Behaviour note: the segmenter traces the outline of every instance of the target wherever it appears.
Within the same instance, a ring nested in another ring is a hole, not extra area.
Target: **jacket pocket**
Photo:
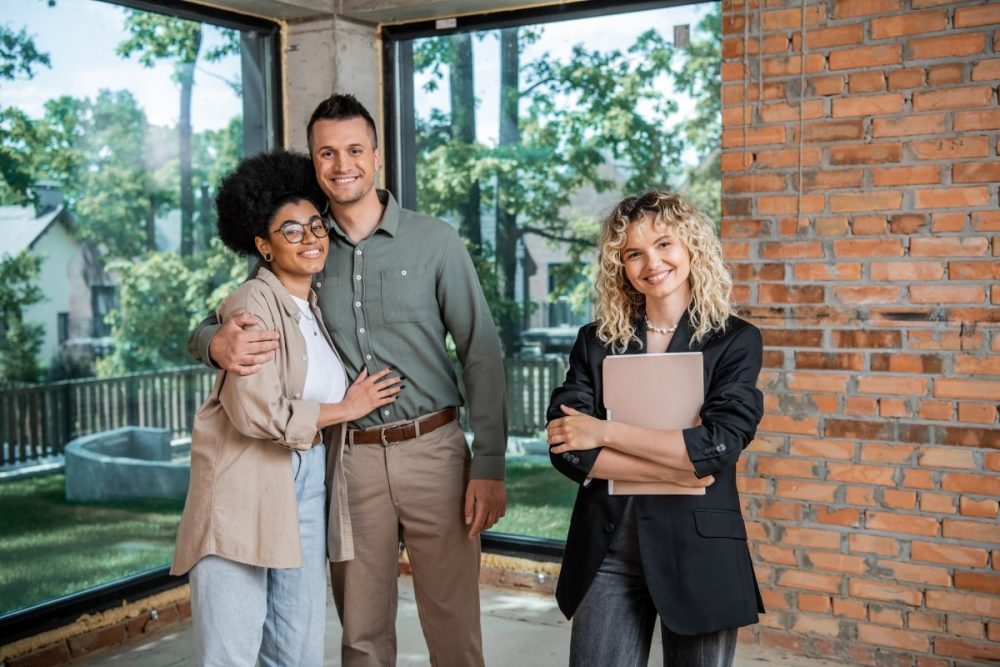
[[[694,511],[696,529],[699,535],[708,538],[726,538],[747,540],[746,528],[741,514],[735,511],[702,509]]]

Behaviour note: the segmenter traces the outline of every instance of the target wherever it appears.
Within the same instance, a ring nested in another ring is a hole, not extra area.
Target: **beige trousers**
[[[479,599],[479,539],[468,539],[463,515],[470,456],[464,435],[455,421],[420,437],[385,447],[378,445],[345,445],[344,461],[355,549],[354,560],[331,564],[333,594],[342,625],[342,662],[345,667],[393,666],[396,661],[396,620],[398,563],[401,539],[405,542],[412,570],[418,616],[434,667],[479,667],[483,665]]]

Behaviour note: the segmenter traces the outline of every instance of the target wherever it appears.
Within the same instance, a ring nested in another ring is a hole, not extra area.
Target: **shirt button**
[[[365,327],[364,329],[363,327],[359,329],[359,332],[363,334],[364,332],[365,334]]]
[[[719,452],[723,452],[727,450],[727,446],[725,444],[721,443],[717,445],[716,450]]]
[[[575,456],[574,455],[571,459],[571,462],[574,464],[579,464],[580,460],[579,457]]]
[[[369,354],[365,356],[366,360],[371,360],[372,358],[373,357]]]
[[[703,450],[703,454],[708,455],[712,454],[714,450],[713,448],[706,448],[704,449]]]
[[[322,282],[317,281],[316,283],[316,287],[318,288],[322,286]]]
[[[611,522],[607,522],[604,526],[604,530],[608,533],[612,533],[615,529],[615,525]]]
[[[307,355],[305,354],[302,355],[302,360],[307,360]]]
[[[401,273],[402,276],[406,276],[407,275],[407,271],[406,270],[402,270]]]
[[[362,276],[359,274],[358,274],[355,276],[356,280],[361,280]]]
[[[294,398],[298,399],[301,398],[301,393],[298,393],[298,392],[294,394]]]
[[[390,411],[387,409],[383,411],[384,416],[385,415],[388,416]]]
[[[362,255],[362,250],[358,249],[357,251],[356,249],[356,255]]]
[[[354,305],[356,306],[354,307],[361,307],[361,303],[360,301],[356,301]]]

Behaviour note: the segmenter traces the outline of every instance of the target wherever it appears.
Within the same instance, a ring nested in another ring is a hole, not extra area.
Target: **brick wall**
[[[927,0],[726,0],[723,4],[723,237],[743,311],[764,330],[766,416],[757,440],[743,459],[742,491],[757,571],[769,613],[744,638],[853,664],[940,667],[1000,661],[1000,433],[997,408],[1000,401],[1000,158],[1000,3]]]

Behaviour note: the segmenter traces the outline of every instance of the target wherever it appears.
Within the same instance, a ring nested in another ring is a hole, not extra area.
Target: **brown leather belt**
[[[414,438],[428,433],[457,419],[459,410],[453,406],[427,415],[419,419],[395,425],[384,427],[372,427],[365,429],[348,429],[347,439],[350,444],[377,444],[386,446]]]

